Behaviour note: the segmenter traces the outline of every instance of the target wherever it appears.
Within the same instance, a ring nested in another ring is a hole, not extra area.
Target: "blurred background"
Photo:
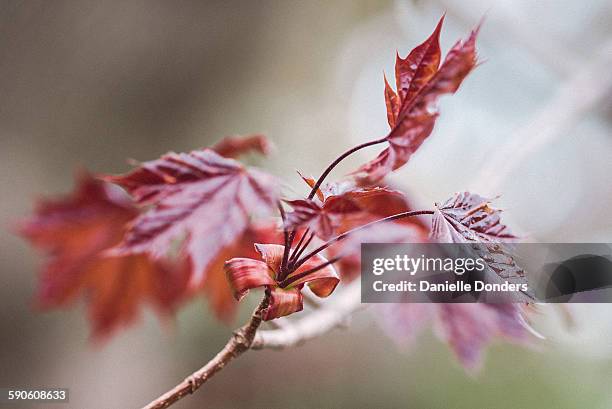
[[[536,241],[611,241],[612,155],[612,3],[606,0],[575,1],[519,1],[451,0],[419,1],[126,1],[0,1],[0,220],[0,239],[0,387],[69,387],[71,409],[135,408],[144,405],[206,362],[224,344],[232,329],[215,321],[201,298],[185,306],[174,323],[160,323],[147,312],[139,323],[101,344],[91,344],[83,308],[40,314],[31,308],[40,256],[8,229],[13,221],[30,213],[35,197],[70,191],[75,170],[83,165],[95,172],[115,173],[127,171],[126,157],[146,161],[170,150],[186,151],[206,146],[226,135],[263,132],[277,145],[272,158],[253,162],[285,178],[288,189],[303,190],[295,169],[314,175],[347,147],[381,136],[387,131],[383,94],[383,70],[392,76],[396,48],[403,55],[429,35],[442,12],[448,13],[441,41],[445,51],[486,15],[478,46],[483,63],[464,83],[457,95],[441,101],[441,115],[432,136],[393,181],[408,190],[419,205],[428,206],[466,188],[488,196],[503,195],[498,201],[510,226]],[[544,308],[535,325],[548,338],[531,350],[500,343],[490,349],[481,372],[468,376],[445,346],[428,333],[409,349],[400,348],[381,331],[367,311],[356,318],[350,327],[291,350],[252,352],[235,362],[194,395],[173,406],[177,408],[396,408],[612,408],[612,308],[608,305],[574,305],[575,328],[565,328],[556,310]],[[376,149],[362,152],[337,171],[337,177],[377,153]]]

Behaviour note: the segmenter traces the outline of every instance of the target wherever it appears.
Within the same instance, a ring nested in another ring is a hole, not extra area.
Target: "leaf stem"
[[[294,232],[289,233],[286,223],[286,215],[283,207],[280,201],[278,203],[278,207],[281,217],[283,225],[284,243],[284,248],[283,257],[281,265],[281,274],[287,269],[287,265],[289,256],[289,251],[293,240],[293,236]]]
[[[313,186],[308,196],[309,201],[313,198],[325,179],[334,168],[344,159],[354,153],[364,148],[386,142],[387,141],[386,137],[361,144],[354,147],[343,153],[328,166],[319,177]],[[288,263],[289,261],[289,252],[294,240],[296,233],[295,229],[288,233],[284,224],[285,246],[282,263],[281,264],[280,279],[284,280],[289,273]],[[311,241],[313,236],[311,236],[307,243],[299,250],[296,248],[291,256],[292,264]],[[279,203],[279,208],[284,223],[285,219],[284,209]]]
[[[343,256],[338,256],[326,261],[321,264],[306,271],[300,273],[293,276],[288,277],[279,283],[279,287],[284,288],[292,284],[302,278],[307,276],[328,266],[340,260]]]
[[[291,257],[289,261],[290,267],[297,260],[312,241],[314,238],[315,234],[314,232],[310,232],[310,236],[309,237],[300,249],[296,248],[293,255]]]
[[[308,195],[308,199],[312,199],[315,195],[318,190],[325,179],[334,168],[343,160],[347,157],[356,152],[364,148],[386,142],[387,141],[386,137],[361,144],[354,147],[350,149],[342,154],[331,163],[323,172],[319,177]]]
[[[310,228],[306,228],[297,244],[293,249],[291,253],[289,259],[289,263],[293,259],[296,253],[297,252],[298,252],[304,241],[306,237],[310,232]]]
[[[333,244],[344,239],[350,235],[356,232],[376,224],[384,222],[391,221],[403,218],[412,217],[422,215],[430,215],[434,213],[433,210],[419,210],[415,211],[409,211],[400,213],[376,220],[347,231],[327,241],[317,248],[308,253],[292,264],[292,269],[296,269],[298,268],[311,257],[326,249]]]

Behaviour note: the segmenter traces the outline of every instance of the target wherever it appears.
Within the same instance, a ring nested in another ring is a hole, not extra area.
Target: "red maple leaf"
[[[409,210],[407,199],[401,191],[382,186],[359,187],[348,181],[343,181],[336,183],[329,183],[316,190],[316,199],[302,199],[285,201],[294,209],[287,214],[286,224],[289,228],[308,227],[319,237],[325,240],[329,239],[333,234],[338,234],[379,218],[388,216]],[[314,179],[299,175],[312,188],[315,183]],[[401,220],[397,223],[412,223],[412,220]]]
[[[172,268],[169,264],[152,260],[146,254],[113,256],[104,252],[120,242],[125,231],[125,225],[137,215],[137,210],[126,195],[112,185],[95,179],[90,174],[82,174],[73,194],[54,200],[43,200],[38,203],[34,215],[19,225],[19,232],[36,246],[49,252],[50,256],[41,274],[36,302],[44,309],[67,305],[81,293],[86,296],[94,337],[106,335],[119,326],[130,323],[137,315],[140,305],[147,300],[163,312],[170,313],[183,295],[187,277],[185,269]]]
[[[123,242],[116,250],[121,253],[135,253],[148,252],[157,257],[167,255],[173,244],[183,239],[182,247],[191,261],[193,268],[191,283],[195,288],[202,283],[206,276],[207,268],[226,247],[235,245],[250,225],[251,217],[258,214],[267,215],[277,204],[277,184],[275,178],[266,173],[245,167],[235,160],[223,157],[210,149],[185,153],[169,153],[156,160],[143,163],[139,168],[125,175],[106,177],[106,179],[123,187],[132,195],[138,204],[151,206],[132,222]]]
[[[343,279],[351,280],[359,276],[361,268],[361,254],[360,247],[362,243],[384,242],[389,243],[415,243],[428,241],[429,228],[418,218],[407,218],[381,224],[374,225],[352,234],[346,239],[329,248],[327,252],[330,259],[340,256],[343,256],[336,264]],[[355,201],[362,211],[358,213],[349,214],[342,218],[336,229],[336,234],[340,234],[355,228],[385,217],[409,211],[414,209],[405,194],[400,191],[386,187],[372,187],[365,189],[359,189],[352,192],[351,197]]]
[[[261,242],[280,244],[283,238],[276,222],[252,223],[234,243],[224,247],[210,263],[206,270],[205,278],[201,284],[201,290],[206,296],[209,306],[216,317],[226,323],[230,323],[235,316],[238,306],[226,277],[223,267],[226,260],[237,257],[257,258],[258,254],[255,250],[254,243]],[[269,154],[272,146],[269,140],[262,134],[255,134],[243,136],[228,136],[211,146],[212,150],[225,157],[233,158],[253,152],[265,155]]]
[[[385,77],[385,88],[384,92],[387,111],[387,117],[391,130],[385,139],[389,145],[378,157],[362,166],[354,173],[361,183],[375,183],[391,172],[403,166],[431,133],[438,115],[436,105],[439,97],[456,91],[464,79],[476,64],[476,54],[475,45],[478,29],[477,27],[466,40],[457,42],[448,53],[443,63],[439,66],[441,58],[439,39],[443,19],[442,17],[432,35],[420,45],[411,51],[405,60],[397,56],[395,69],[397,93],[390,87]]]
[[[235,158],[244,154],[252,152],[256,152],[265,155],[269,155],[272,146],[269,140],[262,134],[251,134],[253,135],[237,136],[228,136],[223,138],[212,146],[210,148],[222,156],[229,158]]]
[[[490,207],[490,200],[468,192],[461,192],[456,194],[441,205],[437,205],[432,220],[432,237],[438,241],[451,243],[478,242],[502,242],[515,241],[518,237],[511,233],[508,227],[501,223],[500,216],[501,211]]]
[[[304,199],[287,201],[288,204],[292,206],[293,211],[287,214],[286,225],[292,229],[304,226],[309,228],[317,234],[317,236],[325,240],[330,239],[345,216],[363,211],[356,202],[352,199],[350,194],[343,194],[335,196],[329,196],[320,204],[312,200]]]
[[[503,243],[515,242],[519,238],[512,234],[507,226],[502,223],[500,217],[501,210],[493,209],[490,205],[490,200],[468,192],[461,192],[456,194],[442,205],[436,205],[432,219],[431,238],[435,241],[443,243],[480,243],[480,246],[463,246],[457,248],[483,259],[488,268],[484,272],[485,276],[489,282],[497,282],[510,281],[517,284],[528,284],[525,272],[516,262],[511,246]],[[515,302],[532,302],[535,297],[531,290],[512,296]]]

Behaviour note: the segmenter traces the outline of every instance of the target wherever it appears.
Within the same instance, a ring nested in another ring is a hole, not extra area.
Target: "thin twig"
[[[313,311],[299,319],[290,321],[284,329],[262,330],[258,331],[251,346],[252,349],[282,349],[302,344],[307,341],[325,334],[336,328],[344,326],[351,315],[356,311],[366,306],[361,301],[360,281],[356,280],[346,286],[318,309]]]
[[[232,336],[220,352],[204,366],[192,374],[172,389],[142,408],[144,409],[162,409],[167,408],[179,400],[188,395],[193,393],[212,377],[226,366],[229,362],[250,349],[254,340],[257,330],[261,324],[263,311],[268,307],[270,298],[267,292],[260,304],[254,311],[249,321],[243,326],[234,332]]]

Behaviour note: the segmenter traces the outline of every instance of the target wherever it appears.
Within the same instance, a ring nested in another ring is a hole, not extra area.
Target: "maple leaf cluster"
[[[395,91],[384,78],[384,95],[390,132],[383,138],[350,149],[327,168],[318,179],[300,175],[310,191],[304,198],[284,197],[277,178],[264,171],[243,165],[236,158],[249,151],[268,155],[271,146],[265,136],[227,137],[211,147],[186,153],[171,153],[141,164],[127,174],[116,176],[80,175],[75,192],[63,198],[40,201],[34,215],[20,224],[20,232],[36,246],[50,253],[41,274],[37,299],[43,308],[62,306],[82,295],[86,298],[95,337],[105,335],[136,318],[141,303],[149,303],[168,316],[184,301],[203,292],[217,316],[225,321],[232,319],[238,301],[251,289],[264,288],[270,301],[262,319],[269,320],[295,313],[303,309],[303,290],[323,298],[331,295],[341,281],[352,281],[359,273],[359,244],[369,242],[476,242],[493,244],[516,239],[501,222],[499,212],[490,207],[489,200],[467,192],[459,193],[432,211],[414,211],[405,193],[387,184],[383,178],[402,167],[431,134],[438,116],[437,101],[442,95],[454,93],[476,64],[476,28],[466,40],[455,43],[442,62],[439,40],[443,17],[431,35],[404,58],[397,56],[395,67]],[[395,329],[427,321],[435,313],[444,329],[444,335],[465,365],[473,365],[483,345],[494,335],[523,337],[522,309],[519,305],[505,306],[477,305],[461,306],[398,306],[388,315],[396,321]],[[379,155],[339,181],[324,183],[324,179],[343,158],[363,147],[381,143],[388,145]],[[500,275],[517,266],[495,266],[491,270]],[[415,216],[432,214],[432,224]],[[517,268],[512,272],[520,279]]]
[[[277,195],[275,178],[256,169],[248,169],[234,159],[223,157],[210,148],[185,154],[168,154],[157,160],[144,163],[135,171],[122,177],[94,176],[88,173],[79,174],[75,192],[62,198],[39,201],[34,216],[19,223],[18,230],[36,246],[46,250],[50,256],[40,276],[37,303],[43,308],[59,307],[71,302],[81,293],[86,297],[95,338],[107,335],[120,326],[130,322],[138,315],[139,305],[149,301],[167,316],[171,315],[180,303],[200,291],[208,295],[211,306],[220,319],[231,320],[236,306],[223,271],[223,265],[227,259],[238,255],[253,257],[257,255],[253,246],[255,241],[275,242],[277,233],[276,224],[268,220],[254,222],[250,217],[259,211],[265,216],[274,207]],[[234,137],[226,138],[213,147],[229,157],[255,150],[267,152],[268,141],[260,135],[242,138]],[[122,186],[131,196],[122,191],[115,184]]]

